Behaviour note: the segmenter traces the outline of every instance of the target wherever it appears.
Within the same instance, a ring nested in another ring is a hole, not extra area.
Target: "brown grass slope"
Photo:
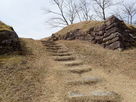
[[[125,51],[119,52],[121,51],[115,51],[104,49],[99,46],[94,44],[90,44],[89,42],[77,40],[69,41],[65,41],[61,40],[63,41],[58,41],[56,42],[62,44],[67,45],[65,46],[69,48],[69,51],[73,52],[73,55],[76,56],[76,59],[82,61],[82,64],[84,64],[91,68],[92,70],[83,74],[80,76],[76,74],[68,72],[67,72],[69,68],[71,69],[71,68],[75,69],[76,67],[80,68],[84,67],[80,64],[76,66],[71,67],[72,66],[68,67],[66,65],[67,62],[65,62],[65,66],[62,65],[63,62],[52,62],[52,67],[48,70],[51,70],[47,73],[49,74],[48,80],[46,80],[46,84],[48,85],[48,89],[50,89],[51,90],[48,97],[45,98],[50,100],[46,101],[43,102],[65,102],[64,100],[65,98],[68,94],[68,92],[75,91],[87,94],[88,90],[90,92],[94,90],[108,90],[117,92],[122,97],[122,101],[118,101],[121,102],[129,102],[127,101],[135,102],[136,98],[135,95],[136,91],[134,89],[136,88],[135,83],[136,85],[136,80],[135,76],[136,72],[135,68],[136,64],[135,61],[136,55],[135,53],[136,49],[130,49]],[[98,83],[94,85],[79,85],[78,81],[76,84],[78,83],[78,86],[74,85],[68,86],[69,82],[76,81],[82,77],[94,77],[92,76],[98,77],[103,79],[103,83]],[[75,62],[73,60],[72,63]],[[68,82],[68,84],[65,83]]]
[[[56,33],[54,34],[62,35],[66,34],[68,32],[72,31],[76,29],[81,29],[83,31],[88,31],[90,28],[95,27],[101,24],[103,24],[103,22],[99,21],[84,21],[82,22],[81,22],[67,26],[68,27],[65,27]]]
[[[1,21],[0,22],[0,31],[12,31],[11,26],[7,25]]]
[[[67,26],[68,27],[65,27],[59,31],[55,33],[55,35],[59,35],[62,36],[66,34],[71,31],[78,29],[80,29],[85,32],[89,30],[90,28],[99,26],[103,24],[105,22],[101,21],[84,21],[82,22],[81,22]],[[128,28],[136,32],[136,26],[128,24],[126,24]]]
[[[39,102],[42,94],[42,88],[43,78],[45,74],[46,76],[46,72],[48,68],[48,64],[46,63],[48,58],[44,47],[42,45],[40,41],[36,41],[31,39],[21,39],[21,41],[23,48],[23,55],[11,54],[13,55],[1,55],[0,58],[0,102]],[[49,64],[49,61],[48,62]]]
[[[41,41],[38,41],[30,39],[21,39],[21,41],[23,48],[23,55],[16,55],[18,54],[10,55],[6,55],[0,56],[0,102],[54,102],[52,101],[59,102],[65,102],[63,101],[56,101],[55,97],[60,98],[59,96],[57,96],[62,90],[62,94],[60,94],[63,99],[63,95],[65,91],[67,92],[63,86],[62,82],[64,81],[60,73],[60,77],[59,74],[56,70],[56,68],[60,70],[61,67],[64,69],[64,66],[57,66],[58,62],[49,61],[51,60],[46,49],[47,48],[42,45]],[[83,60],[84,62],[82,63],[89,65],[93,68],[98,70],[100,69],[102,70],[109,75],[115,76],[118,75],[122,75],[122,74],[132,79],[136,80],[135,76],[136,72],[136,61],[135,63],[136,57],[136,49],[131,49],[121,52],[117,51],[113,51],[104,49],[97,45],[91,44],[89,42],[83,41],[75,40],[73,41],[57,41],[59,42],[66,45],[69,49],[71,51],[75,52],[75,56],[79,59]],[[122,79],[118,79],[117,83],[118,82],[122,81]],[[132,97],[130,97],[130,99],[135,99]],[[125,90],[129,91],[129,88]],[[128,80],[123,79],[127,82]],[[119,88],[121,87],[115,86]],[[84,90],[84,86],[82,89]]]
[[[115,72],[117,74],[123,74],[131,78],[136,79],[135,75],[136,73],[136,48],[130,49],[122,52],[118,51],[114,51],[101,48],[99,45],[92,44],[88,43],[90,42],[77,40],[69,41],[65,41],[61,40],[63,41],[58,41],[65,44],[70,50],[74,50],[79,58],[83,60],[85,64],[89,64],[95,68],[100,68],[107,72],[108,73],[113,73]]]

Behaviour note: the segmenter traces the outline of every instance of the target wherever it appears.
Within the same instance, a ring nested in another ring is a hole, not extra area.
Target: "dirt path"
[[[57,44],[53,42],[43,42],[44,43],[42,44],[46,46],[50,56],[51,56],[51,59],[49,59],[50,63],[52,63],[52,64],[48,70],[43,89],[44,90],[44,97],[41,102],[135,102],[136,100],[136,81],[131,79],[131,80],[127,77],[123,75],[114,73],[107,73],[103,71],[103,70],[99,68],[95,68],[92,66],[88,65],[84,65],[82,61],[78,60],[74,55],[72,51],[71,53],[64,45]]]

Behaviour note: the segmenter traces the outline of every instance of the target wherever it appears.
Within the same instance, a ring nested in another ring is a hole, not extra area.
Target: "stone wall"
[[[0,34],[0,54],[11,53],[12,52],[21,50],[20,42],[18,36],[14,30],[13,29],[12,27],[11,30],[11,31],[6,30],[8,31],[4,30],[2,31],[1,29]]]

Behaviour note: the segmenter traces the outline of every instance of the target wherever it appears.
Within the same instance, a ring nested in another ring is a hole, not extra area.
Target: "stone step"
[[[90,77],[81,77],[80,79],[70,80],[66,82],[68,85],[91,85],[96,84],[103,81],[103,79],[98,77],[92,76]]]
[[[54,56],[71,56],[73,54],[71,53],[54,53],[50,55]]]
[[[112,91],[108,91],[98,90],[96,91],[91,91],[90,94],[91,97],[90,98],[91,102],[121,102],[121,96],[115,92]]]
[[[55,44],[48,44],[44,43],[43,45],[46,46],[57,46],[57,44],[53,43]]]
[[[55,42],[47,41],[40,41],[43,43],[53,43]]]
[[[50,47],[56,47],[58,45],[56,44],[43,44],[43,46]]]
[[[91,67],[86,65],[83,65],[78,67],[67,69],[69,72],[77,74],[81,74],[86,73],[92,71],[92,68]]]
[[[89,97],[87,95],[77,92],[68,92],[68,94],[66,98],[67,99],[66,102],[89,102]]]
[[[45,48],[49,51],[58,51],[61,50],[59,51],[64,50],[66,49],[62,48]]]
[[[55,41],[44,40],[41,40],[41,42],[46,42],[44,43],[53,42]]]
[[[62,47],[62,45],[56,44],[51,44],[47,45],[47,47]]]
[[[53,60],[58,61],[69,61],[77,59],[76,58],[72,56],[59,56],[61,57],[57,57]]]
[[[49,45],[53,45],[58,43],[52,42],[42,42],[42,44]]]
[[[70,91],[72,92],[68,92],[67,99],[66,97],[67,101],[68,102],[121,102],[121,100],[122,100],[120,95],[115,92],[111,91],[92,91],[87,94],[82,93],[73,91],[74,92]]]
[[[54,49],[59,49],[64,47],[60,46],[56,46],[58,45],[54,46],[47,46],[47,48]]]
[[[72,67],[72,66],[76,66],[83,65],[83,62],[81,61],[76,61],[78,60],[74,61],[66,62],[65,63],[64,62],[65,66]]]
[[[68,53],[68,50],[59,50],[57,51],[53,50],[49,50],[50,52],[55,53]]]

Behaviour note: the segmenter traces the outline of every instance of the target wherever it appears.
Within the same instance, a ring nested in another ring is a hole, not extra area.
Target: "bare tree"
[[[72,0],[68,0],[68,2],[66,2],[67,4],[66,3],[67,7],[66,5],[67,12],[66,10],[66,15],[68,19],[70,24],[73,24],[76,18],[78,12],[79,12],[78,8],[79,9],[78,5]]]
[[[57,10],[49,9],[45,11],[49,14],[53,14],[52,15],[48,21],[49,24],[53,27],[63,27],[74,23],[76,19],[77,15],[78,11],[79,13],[79,8],[77,4],[72,0],[51,0]]]
[[[53,27],[63,27],[77,22],[82,21],[87,21],[92,19],[92,16],[90,10],[91,12],[91,8],[89,7],[91,7],[88,1],[91,1],[89,0],[51,0],[53,5],[55,9],[54,11],[54,9],[50,9],[46,10],[47,14],[50,14],[50,20],[49,18],[48,23]]]
[[[112,11],[112,15],[113,15],[120,19],[121,20],[127,21],[124,19],[126,18],[123,14],[121,9],[119,5],[117,8],[118,9],[116,9]]]
[[[87,1],[89,0],[80,0],[80,11],[79,14],[81,19],[82,17],[82,21],[85,21],[92,20],[92,15],[90,11],[91,11],[91,7],[90,9],[91,5],[90,7],[90,2]]]
[[[136,2],[130,2],[132,3],[123,4],[123,8],[122,9],[123,13],[127,18],[127,23],[132,24],[134,23],[134,18],[136,15]]]
[[[53,14],[53,18],[52,16],[48,22],[49,23],[51,23],[49,24],[55,27],[57,27],[57,24],[60,28],[60,26],[69,25],[69,24],[64,13],[64,0],[52,0],[53,4],[55,5],[58,10],[59,11],[49,9],[45,11],[47,11],[47,13]]]
[[[106,20],[106,9],[109,8],[114,5],[112,1],[113,0],[93,0],[95,4],[96,6],[97,4],[97,9],[95,6],[94,9],[95,11],[98,16],[104,20]]]

